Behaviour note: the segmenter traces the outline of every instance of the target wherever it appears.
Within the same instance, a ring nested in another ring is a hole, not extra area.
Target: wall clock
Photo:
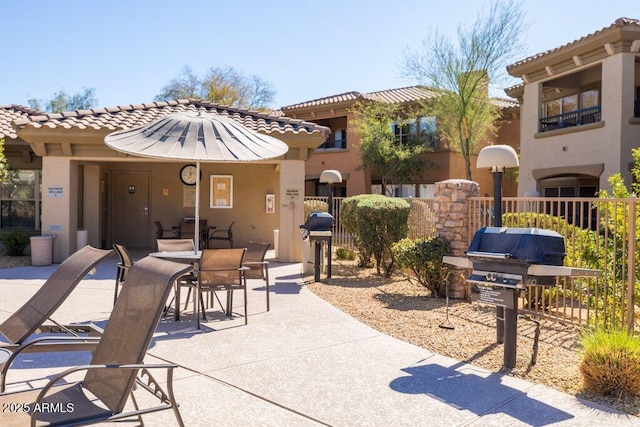
[[[192,186],[196,184],[196,174],[197,172],[196,165],[192,164],[188,164],[183,166],[180,172],[180,178],[182,182],[186,185]],[[202,172],[200,172],[200,178],[202,178]]]

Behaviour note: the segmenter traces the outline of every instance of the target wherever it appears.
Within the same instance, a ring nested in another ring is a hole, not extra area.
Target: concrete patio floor
[[[640,419],[551,389],[453,360],[385,335],[363,324],[325,302],[306,289],[300,274],[300,264],[281,264],[271,261],[271,310],[267,313],[263,281],[250,279],[248,326],[239,314],[230,320],[216,307],[208,311],[208,319],[197,332],[192,314],[186,313],[178,323],[170,319],[161,321],[145,360],[149,363],[166,361],[178,364],[174,386],[185,426],[208,426],[218,423],[247,426],[306,426],[321,425],[344,426],[539,426],[552,425],[575,426],[640,426]],[[116,256],[98,266],[96,275],[86,277],[53,317],[60,322],[93,322],[104,326],[112,306]],[[87,353],[67,354],[32,354],[18,360],[8,375],[8,391],[42,385],[48,375],[60,371],[59,365],[68,366],[90,361]],[[56,266],[28,267],[0,270],[0,321],[4,319],[30,297]],[[176,426],[171,410],[144,416],[147,426]],[[234,299],[234,313],[242,314],[242,297]]]

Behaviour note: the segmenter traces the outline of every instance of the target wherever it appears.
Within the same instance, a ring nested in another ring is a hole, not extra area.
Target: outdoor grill
[[[562,266],[566,255],[563,236],[553,231],[530,228],[483,227],[477,231],[466,253],[473,266],[473,271],[466,281],[478,285],[523,288],[527,285],[554,285],[557,269],[544,268],[543,266]],[[529,270],[534,265],[539,267]]]
[[[331,248],[334,223],[333,216],[325,212],[314,212],[310,214],[305,223],[299,226],[303,231],[303,240],[308,240],[314,248],[314,279],[316,282],[320,280],[321,246],[325,242],[328,246],[328,252],[327,277],[331,278]]]
[[[471,286],[471,295],[473,300],[496,306],[497,341],[504,344],[504,367],[509,368],[515,367],[518,301],[519,292],[527,286],[536,285],[554,286],[557,276],[582,277],[598,277],[601,271],[596,270],[562,266],[566,255],[564,237],[553,231],[534,228],[484,227],[476,232],[466,252],[466,257],[458,257],[444,256],[443,262],[462,268],[473,269],[466,280]],[[537,327],[532,362],[535,363],[537,343],[538,328]]]

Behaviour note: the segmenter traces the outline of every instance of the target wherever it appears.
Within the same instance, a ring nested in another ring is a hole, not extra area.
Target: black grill
[[[532,228],[483,227],[477,231],[466,253],[473,266],[473,272],[466,280],[472,284],[521,288],[527,285],[552,285],[555,281],[555,275],[533,275],[528,272],[531,265],[562,266],[566,255],[564,239],[561,235],[553,231]]]
[[[334,225],[334,218],[329,213],[323,212],[314,212],[310,214],[304,225],[300,225],[300,228],[305,228],[308,232],[321,231],[331,231]]]

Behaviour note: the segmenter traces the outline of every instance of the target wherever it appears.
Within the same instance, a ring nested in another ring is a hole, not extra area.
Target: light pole
[[[328,187],[328,211],[329,215],[333,216],[333,203],[334,189],[333,185],[336,183],[342,183],[342,177],[340,172],[336,170],[326,170],[321,173],[319,180],[320,183],[326,183]],[[331,264],[332,252],[332,236],[328,242],[328,255],[327,274],[327,278],[331,278],[332,270]]]
[[[494,192],[494,208],[493,227],[502,227],[502,175],[507,168],[514,168],[519,166],[517,154],[511,146],[505,145],[492,145],[482,149],[478,155],[476,168],[489,168],[493,176]],[[506,308],[502,306],[496,306],[496,317],[497,343],[504,343],[504,365],[507,369],[515,367],[516,357],[517,319],[517,300],[513,308]],[[512,290],[514,301],[516,298],[516,290]]]

